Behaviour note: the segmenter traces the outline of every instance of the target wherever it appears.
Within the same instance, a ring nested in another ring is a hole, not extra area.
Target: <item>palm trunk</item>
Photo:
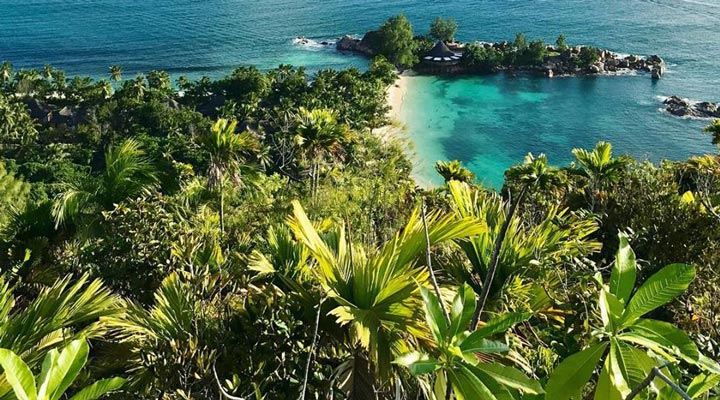
[[[219,186],[220,190],[220,222],[221,235],[224,235],[224,183],[221,177],[221,181]]]
[[[522,202],[529,185],[525,185],[518,196],[516,200],[512,203],[508,213],[502,225],[494,246],[489,268],[483,283],[483,289],[477,301],[474,315],[469,330],[474,331],[477,327],[480,316],[486,304],[489,294],[497,269],[499,262],[499,257],[502,246],[510,224],[519,204]]]

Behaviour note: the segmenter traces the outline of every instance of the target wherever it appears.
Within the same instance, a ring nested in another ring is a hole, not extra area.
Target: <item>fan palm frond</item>
[[[351,348],[359,345],[369,353],[368,357],[381,379],[388,378],[395,348],[409,335],[422,338],[428,335],[421,323],[422,305],[418,285],[428,285],[428,271],[421,258],[427,246],[424,229],[419,210],[414,211],[405,227],[379,249],[366,249],[348,241],[344,227],[337,229],[334,234],[321,236],[307,217],[299,203],[293,202],[294,214],[287,222],[295,235],[309,250],[318,265],[314,270],[316,278],[325,291],[338,305],[330,312],[341,326],[348,328],[352,341]],[[456,219],[451,215],[445,215],[436,212],[427,216],[428,232],[431,245],[476,235],[484,231],[486,227],[474,219]]]

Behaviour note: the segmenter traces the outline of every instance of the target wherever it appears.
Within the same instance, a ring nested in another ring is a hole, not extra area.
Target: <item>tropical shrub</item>
[[[520,398],[517,393],[540,394],[544,392],[539,382],[527,377],[520,371],[512,367],[493,361],[488,361],[490,357],[506,353],[510,350],[504,343],[487,339],[492,336],[503,333],[514,325],[528,319],[532,315],[528,313],[508,313],[491,320],[473,332],[465,331],[471,322],[475,309],[475,297],[472,288],[467,285],[462,285],[453,299],[448,321],[445,317],[441,301],[426,288],[421,287],[426,320],[433,339],[433,347],[430,354],[419,351],[411,351],[396,359],[395,363],[408,368],[412,374],[419,377],[425,397],[431,400],[445,400],[450,387],[458,400],[483,399],[493,400],[502,398],[507,399]]]
[[[26,400],[59,400],[65,396],[67,391],[79,376],[88,359],[89,347],[85,339],[79,339],[71,342],[60,351],[53,349],[48,352],[42,364],[42,370],[36,380],[29,366],[15,353],[6,349],[0,349],[0,365],[3,370],[5,379],[12,388],[16,398]],[[77,391],[73,396],[69,397],[70,400],[94,400],[122,387],[125,379],[119,378],[108,378],[96,382]]]
[[[624,399],[650,374],[652,369],[661,366],[663,362],[673,362],[683,361],[715,373],[720,372],[720,366],[701,354],[686,333],[669,323],[642,317],[668,303],[684,292],[695,277],[695,268],[684,264],[668,265],[650,277],[635,291],[637,269],[635,255],[630,247],[626,236],[620,234],[620,245],[609,282],[605,284],[601,276],[597,277],[599,287],[597,304],[600,321],[594,328],[594,343],[578,353],[572,355],[561,362],[549,378],[546,388],[547,398],[560,399],[583,398],[584,389],[599,364],[601,371],[595,390],[595,399]],[[654,390],[663,390],[661,385]]]

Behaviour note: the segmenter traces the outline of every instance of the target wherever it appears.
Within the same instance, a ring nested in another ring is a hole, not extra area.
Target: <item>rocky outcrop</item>
[[[720,118],[720,107],[717,103],[707,102],[695,102],[675,96],[671,96],[663,101],[666,106],[665,110],[671,114],[680,117],[711,118]]]
[[[375,55],[371,41],[373,36],[373,32],[369,32],[361,39],[354,38],[351,36],[347,35],[343,37],[337,41],[336,46],[337,50],[344,51],[348,51],[357,53],[365,55],[370,57]]]
[[[564,52],[552,46],[548,46],[548,51],[560,54],[559,55],[547,58],[543,66],[543,70],[546,76],[556,76],[586,74],[618,74],[629,71],[634,71],[649,72],[654,79],[659,79],[665,72],[665,63],[663,59],[656,55],[646,58],[634,55],[630,55],[623,57],[615,53],[608,50],[599,50],[597,61],[583,68],[579,68],[580,60],[583,47],[579,46],[567,49]],[[549,70],[553,71],[552,75],[547,72]]]

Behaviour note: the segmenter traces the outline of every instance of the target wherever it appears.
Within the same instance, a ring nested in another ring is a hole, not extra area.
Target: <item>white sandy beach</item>
[[[387,93],[387,99],[390,109],[388,113],[388,117],[390,124],[376,130],[374,132],[384,139],[388,140],[392,138],[398,138],[403,137],[403,133],[405,128],[402,119],[401,114],[403,109],[403,105],[408,91],[409,81],[414,74],[412,71],[407,71],[400,75],[396,82],[389,87]]]
[[[401,122],[400,115],[402,111],[403,103],[407,94],[408,86],[409,74],[401,74],[398,79],[388,90],[388,102],[391,107],[390,114],[390,119],[394,122]]]
[[[435,185],[426,178],[417,173],[417,169],[420,164],[414,149],[411,139],[408,134],[406,126],[402,116],[407,97],[409,94],[411,82],[416,74],[413,70],[407,70],[399,76],[398,80],[388,88],[387,97],[387,101],[391,108],[388,113],[389,124],[376,130],[375,133],[385,140],[399,140],[404,148],[407,155],[415,166],[413,176],[418,186],[425,188],[430,188]]]

